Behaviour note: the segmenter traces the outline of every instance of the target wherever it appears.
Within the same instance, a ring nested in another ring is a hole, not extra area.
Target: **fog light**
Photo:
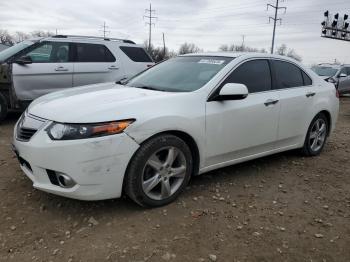
[[[59,186],[63,187],[64,188],[70,188],[74,186],[76,184],[73,179],[66,175],[61,173],[57,173],[58,183],[59,181]]]

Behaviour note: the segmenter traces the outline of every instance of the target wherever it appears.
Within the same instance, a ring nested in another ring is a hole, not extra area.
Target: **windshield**
[[[202,87],[210,80],[224,67],[235,58],[230,57],[198,56],[186,56],[182,57],[177,57],[163,62],[136,76],[126,83],[127,86],[156,90],[174,92],[189,92],[194,91]]]
[[[313,68],[313,71],[320,76],[329,76],[329,77],[333,76],[337,73],[338,69],[337,68],[322,66],[318,66]]]
[[[34,43],[34,42],[27,40],[26,40],[6,49],[1,52],[0,53],[0,62],[4,62],[5,61],[12,56],[26,48]]]

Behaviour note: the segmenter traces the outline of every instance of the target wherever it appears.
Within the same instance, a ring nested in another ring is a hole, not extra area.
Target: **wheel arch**
[[[199,148],[194,138],[186,132],[178,130],[165,130],[167,131],[162,131],[154,134],[144,140],[140,143],[140,147],[145,143],[151,139],[158,136],[165,135],[173,135],[183,140],[189,147],[192,154],[193,160],[193,169],[192,176],[196,175],[199,173],[200,161],[201,160]],[[137,151],[136,151],[129,161],[128,165],[128,167],[131,162],[133,158]]]
[[[330,112],[327,110],[323,110],[321,111],[317,114],[321,114],[321,113],[325,115],[327,119],[328,125],[328,131],[327,136],[329,136],[331,127],[332,127],[332,118]]]

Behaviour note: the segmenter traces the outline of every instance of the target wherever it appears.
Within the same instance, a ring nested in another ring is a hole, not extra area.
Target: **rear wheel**
[[[329,125],[327,117],[323,113],[319,113],[313,120],[311,123],[307,133],[303,148],[302,149],[302,153],[307,156],[314,156],[319,155],[323,148],[325,144],[329,130]]]
[[[191,151],[185,142],[176,136],[170,135],[162,135],[151,139],[143,144],[135,154],[129,165],[125,179],[125,190],[128,196],[137,203],[142,206],[155,207],[164,205],[173,201],[182,191],[189,181],[192,171],[193,163]]]
[[[5,97],[1,94],[0,95],[0,122],[5,119],[8,113],[8,105]]]

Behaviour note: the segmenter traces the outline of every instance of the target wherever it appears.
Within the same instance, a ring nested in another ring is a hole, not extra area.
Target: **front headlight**
[[[88,138],[104,136],[118,134],[122,132],[132,123],[136,120],[130,119],[128,120],[124,120],[104,123],[84,124],[66,124],[53,122],[51,125],[46,128],[47,133],[52,140],[69,140],[84,139]]]

